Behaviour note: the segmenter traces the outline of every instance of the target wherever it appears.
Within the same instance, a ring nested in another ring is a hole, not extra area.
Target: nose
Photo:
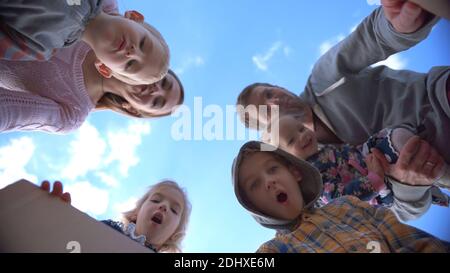
[[[134,45],[131,45],[127,48],[126,53],[126,57],[130,57],[134,56],[136,52],[135,53],[135,49]]]
[[[167,206],[163,201],[161,204],[160,202],[159,209],[160,210],[164,212],[168,211],[167,210]]]
[[[157,83],[152,83],[154,84],[149,85],[150,94],[155,93],[158,89]]]
[[[267,179],[265,185],[267,190],[270,190],[275,188],[276,182],[274,179]]]

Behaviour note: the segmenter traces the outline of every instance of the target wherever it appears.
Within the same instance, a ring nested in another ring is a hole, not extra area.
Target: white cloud
[[[319,49],[320,55],[322,55],[325,53],[336,44],[343,40],[346,37],[342,34],[339,34],[339,35],[328,40],[327,40],[320,44]]]
[[[192,56],[185,59],[180,66],[174,69],[175,72],[180,75],[184,73],[189,69],[193,67],[199,67],[204,65],[205,63],[205,61],[203,57],[199,56],[196,56],[192,57]]]
[[[268,70],[268,62],[272,59],[274,55],[277,51],[282,50],[285,56],[288,57],[292,51],[290,47],[288,46],[283,46],[283,43],[280,41],[276,41],[278,42],[273,43],[271,47],[263,54],[259,54],[252,57],[253,62],[259,70],[266,71]]]
[[[78,209],[86,213],[96,216],[100,215],[106,212],[108,206],[109,200],[109,195],[108,191],[100,189],[94,186],[90,183],[86,181],[84,181],[71,184],[64,187],[64,192],[70,192],[72,201],[71,204]]]
[[[380,5],[380,0],[366,0],[368,5]]]
[[[32,139],[28,137],[20,137],[22,138],[12,139],[9,145],[0,147],[0,189],[22,178],[26,179],[32,182],[37,182],[37,177],[34,175],[27,172],[25,168],[33,156],[35,150],[35,146]]]
[[[141,143],[143,135],[146,135],[150,133],[150,123],[141,121],[140,122],[136,121],[131,123],[126,130],[120,130],[116,132],[112,132],[108,133],[108,143],[110,147],[110,152],[105,160],[105,164],[109,164],[114,161],[118,161],[119,165],[119,171],[123,176],[127,176],[129,168],[138,164],[139,160],[135,153],[137,148]]]
[[[130,210],[134,209],[138,200],[138,198],[136,197],[131,197],[126,200],[122,202],[117,203],[113,205],[113,209],[115,213],[115,219],[120,220],[122,217],[122,213]]]
[[[101,138],[97,129],[88,122],[85,122],[80,128],[75,140],[70,142],[69,147],[69,152],[70,160],[66,167],[62,170],[61,174],[62,178],[66,178],[74,180],[80,176],[83,176],[90,171],[98,170],[102,166],[106,145],[105,141]]]
[[[384,65],[397,70],[404,69],[407,65],[407,59],[406,59],[402,57],[398,54],[394,54],[396,55],[392,55],[387,59],[383,61],[377,63],[372,66],[377,66]]]
[[[100,171],[96,173],[96,176],[99,177],[101,182],[108,186],[112,188],[117,188],[120,184],[118,180],[115,177],[104,172],[102,172]]]

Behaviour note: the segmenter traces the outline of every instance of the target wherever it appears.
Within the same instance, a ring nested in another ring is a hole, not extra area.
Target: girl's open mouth
[[[278,194],[277,195],[277,201],[280,203],[285,203],[287,201],[288,197],[286,193],[282,192]]]
[[[162,224],[163,217],[161,213],[155,213],[153,217],[150,219],[154,222],[158,224]]]

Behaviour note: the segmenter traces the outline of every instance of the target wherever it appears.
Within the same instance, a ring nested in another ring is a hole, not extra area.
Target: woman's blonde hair
[[[176,182],[169,180],[164,180],[160,182],[151,186],[147,192],[136,202],[136,207],[129,211],[123,213],[123,222],[125,226],[131,223],[136,223],[138,213],[145,201],[155,192],[159,189],[163,187],[171,187],[177,190],[182,194],[184,203],[184,208],[180,218],[180,222],[179,225],[172,236],[162,245],[159,251],[164,252],[181,252],[181,243],[185,236],[190,215],[191,211],[191,205],[188,199],[186,191],[182,188]]]
[[[166,113],[158,114],[149,113],[135,109],[130,110],[121,106],[127,102],[124,98],[118,95],[109,92],[102,96],[95,107],[97,109],[101,110],[108,109],[127,116],[137,118],[150,118],[166,116],[170,115],[176,106],[183,104],[184,100],[184,89],[182,84],[180,80],[177,76],[173,71],[169,69],[168,74],[171,74],[176,80],[180,87],[180,97],[177,103],[173,108],[172,111]]]

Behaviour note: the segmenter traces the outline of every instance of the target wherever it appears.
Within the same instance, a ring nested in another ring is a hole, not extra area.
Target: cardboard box
[[[42,190],[37,186],[25,180],[21,180],[0,190],[0,252],[28,252],[89,253],[95,252],[110,253],[153,253],[150,250],[110,227],[94,219],[66,203]]]

